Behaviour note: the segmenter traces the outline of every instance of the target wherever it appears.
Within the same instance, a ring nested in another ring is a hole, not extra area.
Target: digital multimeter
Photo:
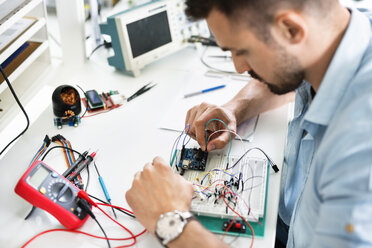
[[[21,178],[14,189],[16,193],[36,207],[43,209],[51,214],[64,226],[68,229],[76,229],[83,225],[88,218],[88,213],[79,207],[78,204],[79,199],[77,195],[80,190],[64,177],[56,172],[41,161],[35,161],[29,168]]]

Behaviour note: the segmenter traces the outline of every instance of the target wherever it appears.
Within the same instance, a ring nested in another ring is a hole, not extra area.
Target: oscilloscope
[[[134,76],[138,76],[142,68],[148,64],[177,51],[186,46],[188,38],[192,35],[197,35],[209,37],[210,33],[205,21],[192,22],[188,21],[184,13],[184,5],[183,0],[157,0],[116,14],[107,18],[107,22],[100,25],[101,32],[111,36],[112,46],[114,50],[114,56],[108,58],[108,63],[118,69],[127,72],[131,72]]]

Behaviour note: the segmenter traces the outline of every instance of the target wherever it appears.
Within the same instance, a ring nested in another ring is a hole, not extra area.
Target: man
[[[233,99],[223,106],[215,106],[204,103],[191,109],[187,114],[186,122],[191,124],[190,134],[205,149],[204,126],[212,118],[220,118],[234,131],[239,123],[261,112],[274,108],[291,100],[291,91],[296,90],[294,118],[290,124],[282,173],[278,228],[279,239],[288,247],[372,247],[372,30],[372,21],[363,13],[345,8],[336,0],[187,0],[187,14],[195,19],[205,18],[220,47],[225,50],[230,50],[237,72],[241,73],[247,71],[256,79],[250,82]],[[145,165],[143,171],[136,174],[132,187],[126,195],[129,204],[140,222],[152,233],[156,232],[162,239],[161,214],[175,210],[189,211],[193,187],[179,176],[173,175],[167,163],[160,158],[155,158],[152,164]],[[221,247],[226,246],[219,239],[208,232],[197,221],[191,221],[167,245],[171,247]],[[208,143],[207,150],[220,149],[228,143],[227,133],[222,133]],[[286,239],[288,225],[288,242]]]

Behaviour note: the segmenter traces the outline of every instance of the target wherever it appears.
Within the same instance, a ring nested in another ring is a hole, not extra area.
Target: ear
[[[275,34],[278,38],[284,42],[291,44],[299,44],[304,40],[306,36],[308,31],[308,27],[306,22],[304,18],[300,13],[292,11],[288,11],[283,13],[279,13],[275,18],[274,29]]]

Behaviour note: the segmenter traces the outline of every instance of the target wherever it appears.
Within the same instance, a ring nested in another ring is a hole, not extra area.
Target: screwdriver
[[[111,198],[108,192],[102,177],[101,176],[99,172],[95,162],[94,161],[94,165],[97,172],[99,181],[102,189],[104,193],[106,199],[109,204],[112,205],[111,202]],[[113,207],[111,207],[115,217],[117,220],[117,217]]]
[[[88,153],[88,151],[85,151],[83,154],[79,155],[78,159],[76,160],[75,161],[72,166],[69,167],[62,175],[62,176],[66,177],[70,174],[71,174],[72,171],[75,170],[78,165],[84,160]]]
[[[87,156],[86,160],[82,162],[80,166],[76,169],[76,172],[66,177],[67,180],[71,181],[75,179],[80,173],[83,169],[87,167],[93,160],[96,154],[96,152],[95,152],[91,153],[91,154]]]

